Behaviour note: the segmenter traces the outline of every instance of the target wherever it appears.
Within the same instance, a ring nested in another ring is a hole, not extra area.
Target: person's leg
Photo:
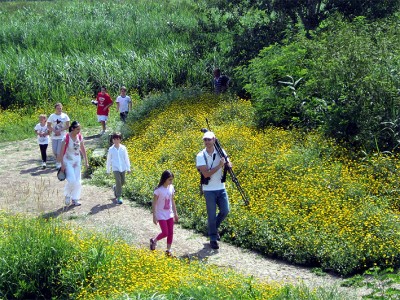
[[[100,134],[104,134],[106,129],[106,120],[107,120],[106,116],[102,115],[97,115],[97,119],[99,123],[100,123],[102,127],[102,132],[101,130]]]
[[[159,225],[161,229],[161,232],[155,239],[156,242],[168,236],[168,229],[167,220],[159,220]]]
[[[73,164],[71,172],[72,173],[70,178],[71,182],[69,182],[70,184],[71,192],[71,196],[72,200],[76,202],[80,199],[81,191],[81,167],[80,163],[75,163]],[[68,181],[68,172],[66,175]]]
[[[206,202],[206,206],[208,218],[208,234],[211,242],[212,241],[217,241],[218,234],[217,230],[216,221],[216,191],[204,191],[204,194]]]
[[[52,144],[52,150],[53,154],[57,160],[58,148],[58,143],[59,145],[58,141],[60,140],[56,139],[53,139],[51,140]]]
[[[117,199],[122,196],[122,179],[121,172],[117,171],[113,171],[113,172],[115,179],[115,195]]]
[[[66,164],[64,160],[66,179],[66,181],[64,189],[64,195],[71,198],[74,186],[75,178],[74,169],[72,165],[72,164],[67,163]]]
[[[39,145],[41,154],[42,162],[46,162],[47,161],[47,157],[46,153],[48,144],[41,144]]]
[[[223,190],[218,191],[218,193],[216,201],[217,207],[218,205],[219,212],[216,218],[216,227],[218,233],[218,228],[219,228],[222,222],[227,216],[229,213],[230,209],[229,205],[229,201],[227,193],[225,189]]]
[[[126,119],[126,117],[125,112],[120,112],[120,120],[125,123]]]
[[[173,240],[174,230],[174,218],[171,218],[167,220],[168,233],[167,240],[167,251],[170,251],[171,249],[172,244]]]
[[[56,167],[57,169],[61,167],[61,163],[58,163],[57,160],[58,155],[61,153],[62,139],[52,139],[52,147],[56,162]]]
[[[121,172],[121,190],[123,185],[124,187],[124,185],[126,181],[125,177],[126,179],[126,172],[124,171],[125,172]],[[122,195],[122,189],[121,191],[121,197]]]

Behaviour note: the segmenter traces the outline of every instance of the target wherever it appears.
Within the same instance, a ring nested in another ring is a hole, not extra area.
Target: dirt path
[[[40,155],[36,140],[33,138],[18,142],[0,144],[0,209],[37,215],[40,213],[78,223],[80,226],[115,232],[132,244],[142,247],[148,248],[149,238],[159,232],[159,228],[153,224],[150,211],[134,204],[134,202],[127,201],[122,205],[114,205],[112,189],[106,188],[100,188],[84,183],[80,207],[64,207],[64,200],[63,191],[64,183],[57,180],[52,154],[47,169],[42,170],[40,166]],[[335,286],[349,295],[356,294],[358,299],[367,292],[363,289],[354,290],[354,289],[339,287],[342,279],[331,275],[317,276],[308,269],[292,265],[276,260],[266,258],[256,253],[221,242],[219,250],[212,250],[208,245],[206,237],[189,230],[183,229],[178,225],[176,229],[173,247],[175,255],[179,257],[190,257],[203,259],[213,264],[224,267],[231,267],[245,274],[254,276],[263,280],[297,284],[302,282],[310,287],[321,286]],[[91,137],[86,142],[87,147],[94,147],[99,138]],[[159,249],[165,249],[165,242],[159,242]],[[46,153],[51,154],[51,146]]]

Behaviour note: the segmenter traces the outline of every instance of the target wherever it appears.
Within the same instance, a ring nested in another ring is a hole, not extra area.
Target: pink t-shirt
[[[155,212],[157,220],[167,220],[174,217],[174,215],[172,207],[172,201],[175,190],[172,184],[171,184],[166,188],[162,186],[158,188],[154,191],[154,195],[158,196],[158,200],[155,208]]]

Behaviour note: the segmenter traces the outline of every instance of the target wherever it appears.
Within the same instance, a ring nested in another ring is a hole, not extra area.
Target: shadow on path
[[[72,205],[69,206],[64,206],[61,208],[60,208],[55,211],[49,212],[41,215],[40,217],[45,219],[56,218],[62,214],[67,212],[76,207]]]
[[[91,140],[101,137],[101,134],[96,134],[94,135],[88,136],[84,136],[84,140]]]
[[[113,199],[109,199],[113,202],[109,204],[104,204],[102,205],[98,204],[92,207],[89,213],[87,214],[92,215],[93,215],[98,213],[104,210],[112,208],[118,206],[120,206],[120,204],[117,204],[114,198],[111,198]]]
[[[29,174],[32,176],[38,176],[53,173],[55,173],[56,170],[54,168],[48,167],[44,169],[40,166],[36,167],[30,168],[29,169],[23,170],[20,171],[20,174]]]
[[[219,250],[216,250],[211,248],[209,243],[203,243],[203,249],[200,250],[194,253],[184,254],[186,255],[181,256],[181,258],[185,258],[191,260],[204,260],[211,256],[219,253]]]

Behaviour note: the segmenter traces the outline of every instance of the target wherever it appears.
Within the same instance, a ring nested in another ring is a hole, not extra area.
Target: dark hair
[[[122,140],[122,134],[119,132],[114,132],[111,137],[111,139],[113,139],[117,138],[121,140]]]
[[[79,122],[77,121],[73,121],[69,127],[69,132],[73,131],[74,129],[80,126]]]
[[[158,184],[157,188],[161,187],[166,181],[167,179],[171,177],[174,178],[174,176],[172,172],[168,170],[165,170],[162,174],[160,180],[159,184]]]

